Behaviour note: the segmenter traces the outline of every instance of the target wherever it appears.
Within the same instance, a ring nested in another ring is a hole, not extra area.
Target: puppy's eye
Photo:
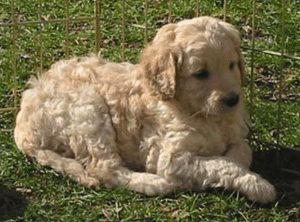
[[[232,72],[235,68],[236,64],[236,63],[232,61],[231,63],[230,61],[229,68]]]
[[[203,80],[203,79],[207,79],[209,76],[209,72],[206,70],[201,70],[193,74],[193,75],[195,78]]]

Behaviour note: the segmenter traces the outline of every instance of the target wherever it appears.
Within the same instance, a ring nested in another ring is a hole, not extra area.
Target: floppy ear
[[[143,70],[143,74],[147,84],[152,94],[159,97],[164,100],[174,98],[175,94],[176,86],[176,74],[178,70],[181,63],[181,49],[177,46],[165,46],[162,44],[158,44],[152,43],[145,49],[142,55],[140,62]]]
[[[169,43],[174,41],[176,35],[174,31],[176,29],[177,25],[178,24],[171,23],[166,25],[165,25],[159,29],[154,38],[153,41],[154,42],[157,44]]]
[[[241,51],[240,47],[238,47],[237,50],[239,56],[238,67],[240,72],[241,84],[243,85],[245,78],[245,67],[244,58]]]
[[[245,73],[244,60],[243,56],[241,52],[240,45],[240,38],[239,31],[232,25],[228,23],[221,21],[220,23],[225,29],[229,35],[231,39],[235,45],[236,46],[236,50],[239,56],[239,60],[238,65],[240,72],[241,84],[243,84],[245,77]]]

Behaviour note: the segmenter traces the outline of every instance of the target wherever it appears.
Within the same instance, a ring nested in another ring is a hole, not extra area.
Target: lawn
[[[211,190],[199,193],[191,192],[179,192],[167,197],[155,197],[151,198],[122,189],[111,191],[104,188],[97,191],[84,188],[48,168],[41,167],[27,159],[16,149],[12,136],[16,111],[9,108],[19,103],[20,93],[26,88],[25,84],[29,77],[46,69],[56,60],[76,55],[85,55],[95,51],[95,25],[93,20],[70,20],[67,30],[65,22],[48,23],[52,19],[64,19],[67,12],[71,18],[94,16],[94,0],[70,0],[68,5],[64,0],[47,1],[33,0],[15,0],[15,8],[10,0],[0,1],[0,109],[0,185],[0,221],[281,221],[300,221],[300,150],[300,115],[299,90],[300,80],[299,76],[300,66],[300,5],[298,0],[283,0],[283,8],[280,1],[272,0],[256,1],[255,29],[252,30],[252,1],[227,1],[226,18],[240,30],[248,75],[245,88],[248,106],[251,111],[253,138],[252,148],[257,151],[253,168],[273,182],[278,190],[278,197],[275,203],[263,206],[250,202],[238,193],[226,192],[222,190]],[[140,53],[146,42],[151,40],[155,34],[155,30],[170,21],[176,21],[196,16],[196,0],[179,0],[167,1],[159,0],[147,1],[147,16],[145,19],[145,1],[126,0],[125,4],[121,1],[102,0],[100,20],[101,34],[101,55],[107,59],[118,62],[123,60],[137,62]],[[223,17],[223,1],[207,1],[199,1],[199,14]],[[279,154],[272,149],[289,147],[295,150],[278,153],[284,157],[280,163],[281,168],[275,168],[274,161]],[[255,34],[255,48],[271,52],[267,54],[259,52],[251,53],[251,37],[253,30]],[[43,19],[43,24],[33,23],[12,27],[13,18],[20,22],[28,22]],[[274,52],[282,52],[295,58],[276,56]],[[145,38],[145,21],[147,21],[147,38]]]

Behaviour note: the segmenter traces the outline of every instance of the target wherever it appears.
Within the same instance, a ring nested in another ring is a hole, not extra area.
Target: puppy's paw
[[[128,186],[128,188],[137,192],[146,194],[148,196],[165,195],[171,193],[175,189],[174,185],[170,183],[163,178],[153,174],[135,174],[131,179],[127,186]]]
[[[157,179],[156,181],[152,181],[155,183],[147,184],[145,187],[145,192],[148,196],[165,195],[166,195],[174,191],[174,185],[171,184],[164,179]]]
[[[253,173],[250,174],[250,173],[238,178],[235,182],[237,186],[239,191],[248,197],[250,200],[264,204],[275,201],[276,195],[276,191],[273,185],[269,183],[269,182],[258,175]]]
[[[99,180],[95,179],[96,178],[86,176],[86,177],[80,179],[79,184],[80,182],[83,186],[96,190],[100,189],[99,188],[100,184]]]

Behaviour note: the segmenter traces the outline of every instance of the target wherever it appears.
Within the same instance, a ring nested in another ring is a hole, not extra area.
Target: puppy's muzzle
[[[226,106],[231,107],[232,107],[236,106],[239,102],[239,96],[238,94],[234,92],[230,92],[227,96],[223,98],[223,102]]]

